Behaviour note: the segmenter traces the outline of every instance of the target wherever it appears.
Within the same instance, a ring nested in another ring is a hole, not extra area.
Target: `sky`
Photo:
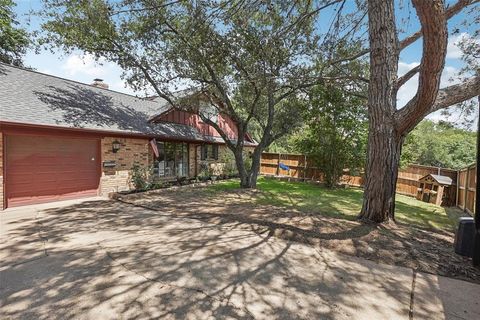
[[[143,92],[135,92],[124,83],[120,77],[122,70],[114,63],[103,61],[99,63],[91,56],[77,52],[66,55],[59,51],[54,52],[44,51],[37,53],[30,49],[25,58],[25,64],[41,72],[89,84],[93,82],[93,78],[101,78],[108,84],[110,89],[129,94],[143,95]],[[458,82],[458,80],[450,81],[463,65],[461,59],[461,52],[456,44],[461,37],[469,37],[473,30],[463,28],[459,34],[449,37],[445,68],[442,77],[441,88]],[[398,26],[402,29],[400,39],[406,35],[415,32],[420,28],[409,0],[398,0],[397,5]],[[21,25],[31,31],[37,29],[40,21],[29,13],[33,10],[41,9],[41,0],[17,0],[15,10],[17,18]],[[420,63],[422,48],[420,39],[401,52],[399,67],[399,75],[403,74]],[[418,75],[402,86],[398,93],[398,107],[404,106],[414,95],[418,84]],[[450,117],[443,116],[439,111],[430,115],[429,118],[435,120],[446,120],[452,122],[459,122],[460,116],[454,111]],[[468,18],[464,12],[449,20],[449,29],[457,27]],[[319,21],[325,21],[325,27],[330,24],[333,11],[327,11],[322,14],[327,16]],[[446,0],[447,4],[454,2]],[[347,2],[347,7],[352,4]]]

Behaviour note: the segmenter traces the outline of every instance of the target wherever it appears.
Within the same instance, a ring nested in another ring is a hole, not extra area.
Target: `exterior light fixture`
[[[120,150],[121,144],[119,141],[116,140],[112,142],[112,151],[113,153],[117,153]]]

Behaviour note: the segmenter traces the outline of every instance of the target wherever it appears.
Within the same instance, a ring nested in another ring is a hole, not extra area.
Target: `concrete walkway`
[[[480,319],[480,285],[421,273],[401,267],[383,265],[294,242],[275,238],[267,228],[252,225],[247,228],[236,223],[217,224],[173,216],[171,212],[157,212],[103,199],[90,199],[82,201],[68,202],[10,210],[0,213],[1,249],[0,255],[0,319],[149,319],[156,318],[179,319],[376,319]]]

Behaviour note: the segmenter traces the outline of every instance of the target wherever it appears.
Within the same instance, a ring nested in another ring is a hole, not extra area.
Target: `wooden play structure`
[[[420,186],[419,186],[416,198],[422,201],[439,205],[450,205],[450,190],[454,183],[451,177],[440,175],[433,174],[429,174],[419,179]]]

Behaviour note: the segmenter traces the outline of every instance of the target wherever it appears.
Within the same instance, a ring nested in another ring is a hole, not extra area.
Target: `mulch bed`
[[[234,222],[241,228],[263,232],[267,229],[279,238],[301,242],[321,248],[326,248],[343,254],[357,256],[380,263],[403,266],[427,273],[436,274],[477,283],[480,283],[480,270],[472,266],[471,259],[455,254],[454,249],[454,233],[444,230],[416,228],[410,225],[390,223],[379,225],[370,225],[344,219],[324,216],[318,213],[307,213],[287,208],[271,206],[260,206],[255,204],[255,197],[263,191],[253,190],[235,190],[212,193],[207,188],[185,188],[181,192],[166,189],[142,194],[122,195],[122,201],[179,216],[183,216],[215,223],[225,224]]]

